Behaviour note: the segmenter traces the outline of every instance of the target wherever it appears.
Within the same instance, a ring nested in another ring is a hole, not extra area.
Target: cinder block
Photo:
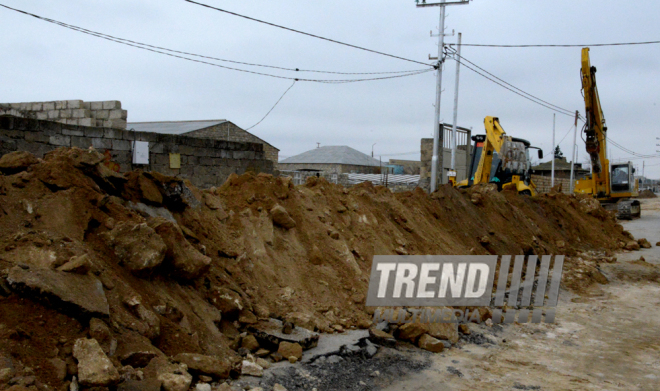
[[[76,109],[72,110],[72,117],[75,118],[91,118],[91,112],[90,110],[82,109]]]
[[[80,129],[77,128],[63,127],[62,132],[63,135],[74,136],[84,136],[84,132]]]
[[[209,157],[200,157],[200,164],[203,165],[212,166],[214,165],[213,158]]]
[[[161,143],[154,142],[150,142],[149,144],[149,148],[151,152],[156,153],[164,153],[164,145]],[[184,161],[183,156],[182,158],[182,164]]]
[[[82,108],[86,109],[91,110],[91,102],[83,102]]]
[[[60,110],[59,117],[59,118],[66,119],[72,118],[72,110],[68,109],[64,109],[66,110]]]
[[[110,110],[117,109],[121,109],[121,102],[119,101],[104,101],[103,103],[102,101],[103,109]]]
[[[41,102],[36,102],[31,104],[31,111],[42,111],[43,107],[43,103]]]
[[[105,120],[109,119],[109,110],[93,110],[92,112],[92,116],[97,119]]]
[[[99,119],[96,119],[96,127],[103,127],[103,120]]]
[[[84,131],[85,137],[91,137],[100,138],[104,136],[104,129],[92,128],[85,128]]]
[[[96,125],[96,120],[92,118],[82,118],[78,120],[79,127],[80,126],[95,127]]]
[[[48,111],[48,119],[58,119],[60,114],[59,110],[52,110]]]
[[[32,104],[31,102],[24,102],[20,103],[20,110],[25,111],[29,111],[31,110]]]
[[[105,128],[103,132],[103,137],[111,139],[122,139],[123,134],[122,130],[117,129]]]
[[[131,142],[127,140],[114,139],[112,140],[111,141],[112,149],[118,151],[128,151],[132,150],[132,144]]]
[[[85,109],[84,105],[82,100],[67,100],[66,103],[67,109]]]
[[[25,135],[25,140],[31,142],[33,142],[48,143],[50,138],[49,136],[44,134],[41,132],[26,132]]]
[[[48,113],[46,112],[40,111],[42,112],[37,112],[36,115],[38,120],[47,120],[48,118]]]
[[[104,120],[104,127],[109,128],[122,129],[126,129],[127,124],[126,120],[118,119],[113,119],[111,120]]]
[[[89,102],[90,104],[90,109],[93,110],[102,110],[103,108],[103,102],[101,101],[97,102]]]
[[[138,141],[141,141],[154,142],[158,140],[158,134],[147,132],[136,132],[136,136]]]
[[[43,105],[42,110],[45,111],[55,110],[55,102],[43,102]]]
[[[78,123],[78,120],[76,119],[66,119],[64,123],[68,124],[69,125],[76,125],[77,127]]]
[[[91,141],[93,147],[100,150],[103,149],[112,149],[112,140],[101,138],[92,138]]]
[[[114,110],[109,110],[109,114],[108,118],[111,119],[121,119],[126,120],[127,118],[127,110],[116,109]]]
[[[88,149],[92,144],[91,139],[84,137],[78,137],[75,136],[71,137],[71,147],[77,147],[83,149]]]
[[[71,142],[71,138],[69,136],[59,135],[54,135],[49,137],[49,144],[59,146],[70,146]]]

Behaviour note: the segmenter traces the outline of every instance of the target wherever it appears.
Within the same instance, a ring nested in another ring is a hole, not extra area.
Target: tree
[[[557,145],[554,151],[554,159],[560,159],[564,157],[564,156],[559,146],[560,145]]]

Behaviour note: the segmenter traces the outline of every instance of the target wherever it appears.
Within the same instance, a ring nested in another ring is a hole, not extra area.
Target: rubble
[[[119,382],[120,378],[119,374],[112,363],[105,354],[98,343],[95,339],[78,339],[73,348],[73,354],[78,362],[78,375],[80,384],[86,386],[92,387],[97,386],[107,386],[115,384]]]
[[[367,182],[347,189],[316,178],[295,187],[289,179],[254,174],[232,175],[223,186],[210,190],[198,190],[185,181],[153,172],[133,171],[122,175],[108,170],[97,151],[63,147],[37,159],[24,154],[0,157],[0,241],[0,309],[6,329],[0,329],[0,356],[11,355],[14,370],[0,362],[0,381],[23,366],[50,368],[31,375],[53,390],[85,381],[85,367],[74,359],[73,344],[91,336],[122,378],[111,384],[119,389],[151,389],[188,390],[202,375],[217,380],[240,375],[244,356],[253,351],[258,358],[251,362],[264,368],[267,361],[296,360],[296,366],[307,364],[302,355],[317,346],[320,332],[350,334],[355,327],[365,329],[360,344],[351,343],[325,360],[343,366],[381,355],[378,346],[398,346],[393,335],[371,326],[373,312],[364,305],[373,255],[410,254],[567,254],[564,271],[565,288],[577,291],[608,280],[597,270],[600,263],[616,262],[608,252],[633,240],[610,215],[585,197],[560,194],[522,197],[514,193],[493,191],[493,186],[462,190],[443,186],[431,196],[420,190],[396,194]],[[446,347],[459,339],[455,323],[422,328],[411,326],[391,327],[396,336],[439,350],[435,338]],[[35,322],[22,322],[27,312]],[[279,383],[291,390],[296,384]]]

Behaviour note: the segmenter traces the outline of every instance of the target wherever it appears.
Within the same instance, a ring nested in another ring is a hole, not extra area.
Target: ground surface
[[[611,280],[609,284],[597,286],[586,296],[579,297],[563,292],[558,307],[556,324],[520,325],[505,328],[497,337],[496,345],[464,345],[463,349],[453,349],[447,354],[433,356],[431,366],[422,372],[411,374],[382,389],[389,391],[424,390],[434,389],[465,390],[485,389],[492,390],[660,390],[660,284],[655,270],[632,262],[643,256],[648,263],[660,264],[660,246],[642,251],[618,254],[619,262],[602,269]],[[660,199],[642,200],[642,219],[622,223],[636,238],[646,238],[653,244],[660,240]],[[621,274],[634,277],[622,279]]]

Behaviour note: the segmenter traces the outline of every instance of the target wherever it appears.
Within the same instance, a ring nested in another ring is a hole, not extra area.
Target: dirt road
[[[500,332],[484,326],[476,327],[492,340],[494,344],[465,344],[462,349],[453,349],[445,354],[432,356],[432,363],[429,369],[400,379],[383,390],[392,391],[443,389],[455,390],[660,390],[660,280],[657,269],[636,261],[642,255],[648,263],[660,264],[660,246],[651,249],[618,254],[619,262],[604,267],[602,271],[610,280],[609,284],[596,286],[585,296],[580,297],[564,292],[560,295],[556,324],[520,325],[505,327]],[[660,199],[642,200],[642,219],[622,223],[637,238],[645,237],[653,244],[660,240]]]

